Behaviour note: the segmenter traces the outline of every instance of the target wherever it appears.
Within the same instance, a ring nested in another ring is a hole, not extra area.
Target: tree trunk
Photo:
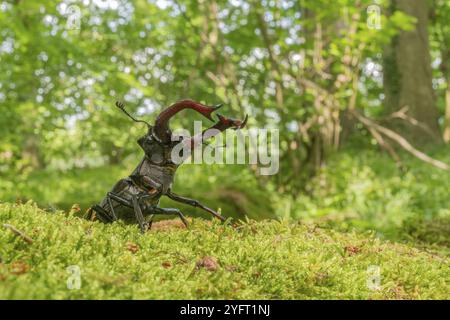
[[[384,84],[386,113],[390,114],[401,109],[406,110],[407,117],[392,120],[391,126],[405,137],[416,144],[422,144],[442,141],[438,121],[438,112],[435,102],[432,83],[431,57],[430,59],[427,27],[428,23],[428,10],[426,0],[391,0],[391,11],[400,10],[417,19],[414,29],[410,31],[401,31],[386,48],[384,54]]]
[[[447,86],[445,99],[446,107],[445,112],[444,131],[443,138],[446,143],[450,143],[450,71],[449,73],[447,69]]]

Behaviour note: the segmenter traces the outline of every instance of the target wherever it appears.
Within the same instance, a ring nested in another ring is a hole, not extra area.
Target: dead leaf
[[[137,244],[130,242],[129,241],[126,245],[128,251],[129,251],[134,254],[138,252],[139,250],[139,246]]]
[[[196,262],[196,267],[197,269],[202,268],[204,268],[209,271],[216,271],[218,268],[218,263],[216,258],[210,256],[206,256]]]
[[[31,267],[27,264],[23,262],[19,261],[15,262],[13,262],[10,266],[10,273],[16,275],[20,275],[26,273],[30,268]]]
[[[353,255],[357,254],[361,252],[361,248],[354,246],[347,246],[346,245],[345,250],[349,255]]]

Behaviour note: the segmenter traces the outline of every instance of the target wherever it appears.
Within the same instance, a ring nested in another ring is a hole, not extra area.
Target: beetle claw
[[[248,119],[248,115],[247,113],[244,119],[237,129],[241,129],[245,127]]]
[[[215,111],[222,107],[224,105],[221,103],[219,104],[218,104],[213,107],[214,111]]]
[[[234,120],[233,119],[234,125],[233,129],[236,130],[241,129],[245,127],[248,119],[248,115],[247,113],[243,121],[239,120]]]
[[[248,119],[248,115],[245,116],[244,120],[240,120],[228,118],[220,114],[217,114],[217,116],[221,125],[225,126],[225,129],[230,128],[236,130],[244,128],[246,124]]]

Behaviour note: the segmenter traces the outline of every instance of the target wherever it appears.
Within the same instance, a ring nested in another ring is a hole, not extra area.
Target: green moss
[[[38,298],[61,299],[254,299],[380,299],[448,299],[450,272],[447,259],[438,255],[432,255],[408,246],[382,241],[369,234],[341,233],[312,226],[274,221],[249,221],[238,229],[199,219],[193,219],[190,229],[174,228],[153,230],[143,235],[139,234],[137,226],[125,226],[119,223],[108,225],[83,220],[74,214],[60,212],[50,213],[37,208],[34,204],[17,205],[0,203],[0,223],[13,225],[34,239],[31,245],[0,225],[0,299]],[[66,268],[73,264],[81,269],[81,289],[69,290],[66,285],[70,275]],[[368,288],[372,274],[370,268],[380,268],[380,286],[378,290]],[[207,256],[217,259],[217,265],[210,268],[199,266],[198,261]]]
[[[415,246],[421,246],[430,250],[437,251],[441,253],[450,256],[450,216],[427,220],[423,218],[412,218],[405,221],[403,227],[401,234],[405,240],[415,244]]]

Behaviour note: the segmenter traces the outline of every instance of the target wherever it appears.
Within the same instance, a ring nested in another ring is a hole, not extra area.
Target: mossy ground
[[[430,253],[405,245],[379,240],[370,233],[342,233],[309,225],[275,221],[248,221],[237,229],[222,224],[201,219],[193,219],[188,230],[175,221],[161,222],[145,235],[139,234],[137,226],[128,226],[118,223],[107,225],[82,219],[76,213],[46,212],[29,203],[22,205],[5,203],[0,205],[0,299],[234,299],[450,299],[450,276],[449,261],[446,257]],[[71,275],[67,268],[76,265],[81,270],[81,287],[77,290],[68,289],[67,284]],[[11,224],[32,238],[33,242],[29,243],[2,225]],[[379,287],[376,278],[376,270],[380,270]]]

